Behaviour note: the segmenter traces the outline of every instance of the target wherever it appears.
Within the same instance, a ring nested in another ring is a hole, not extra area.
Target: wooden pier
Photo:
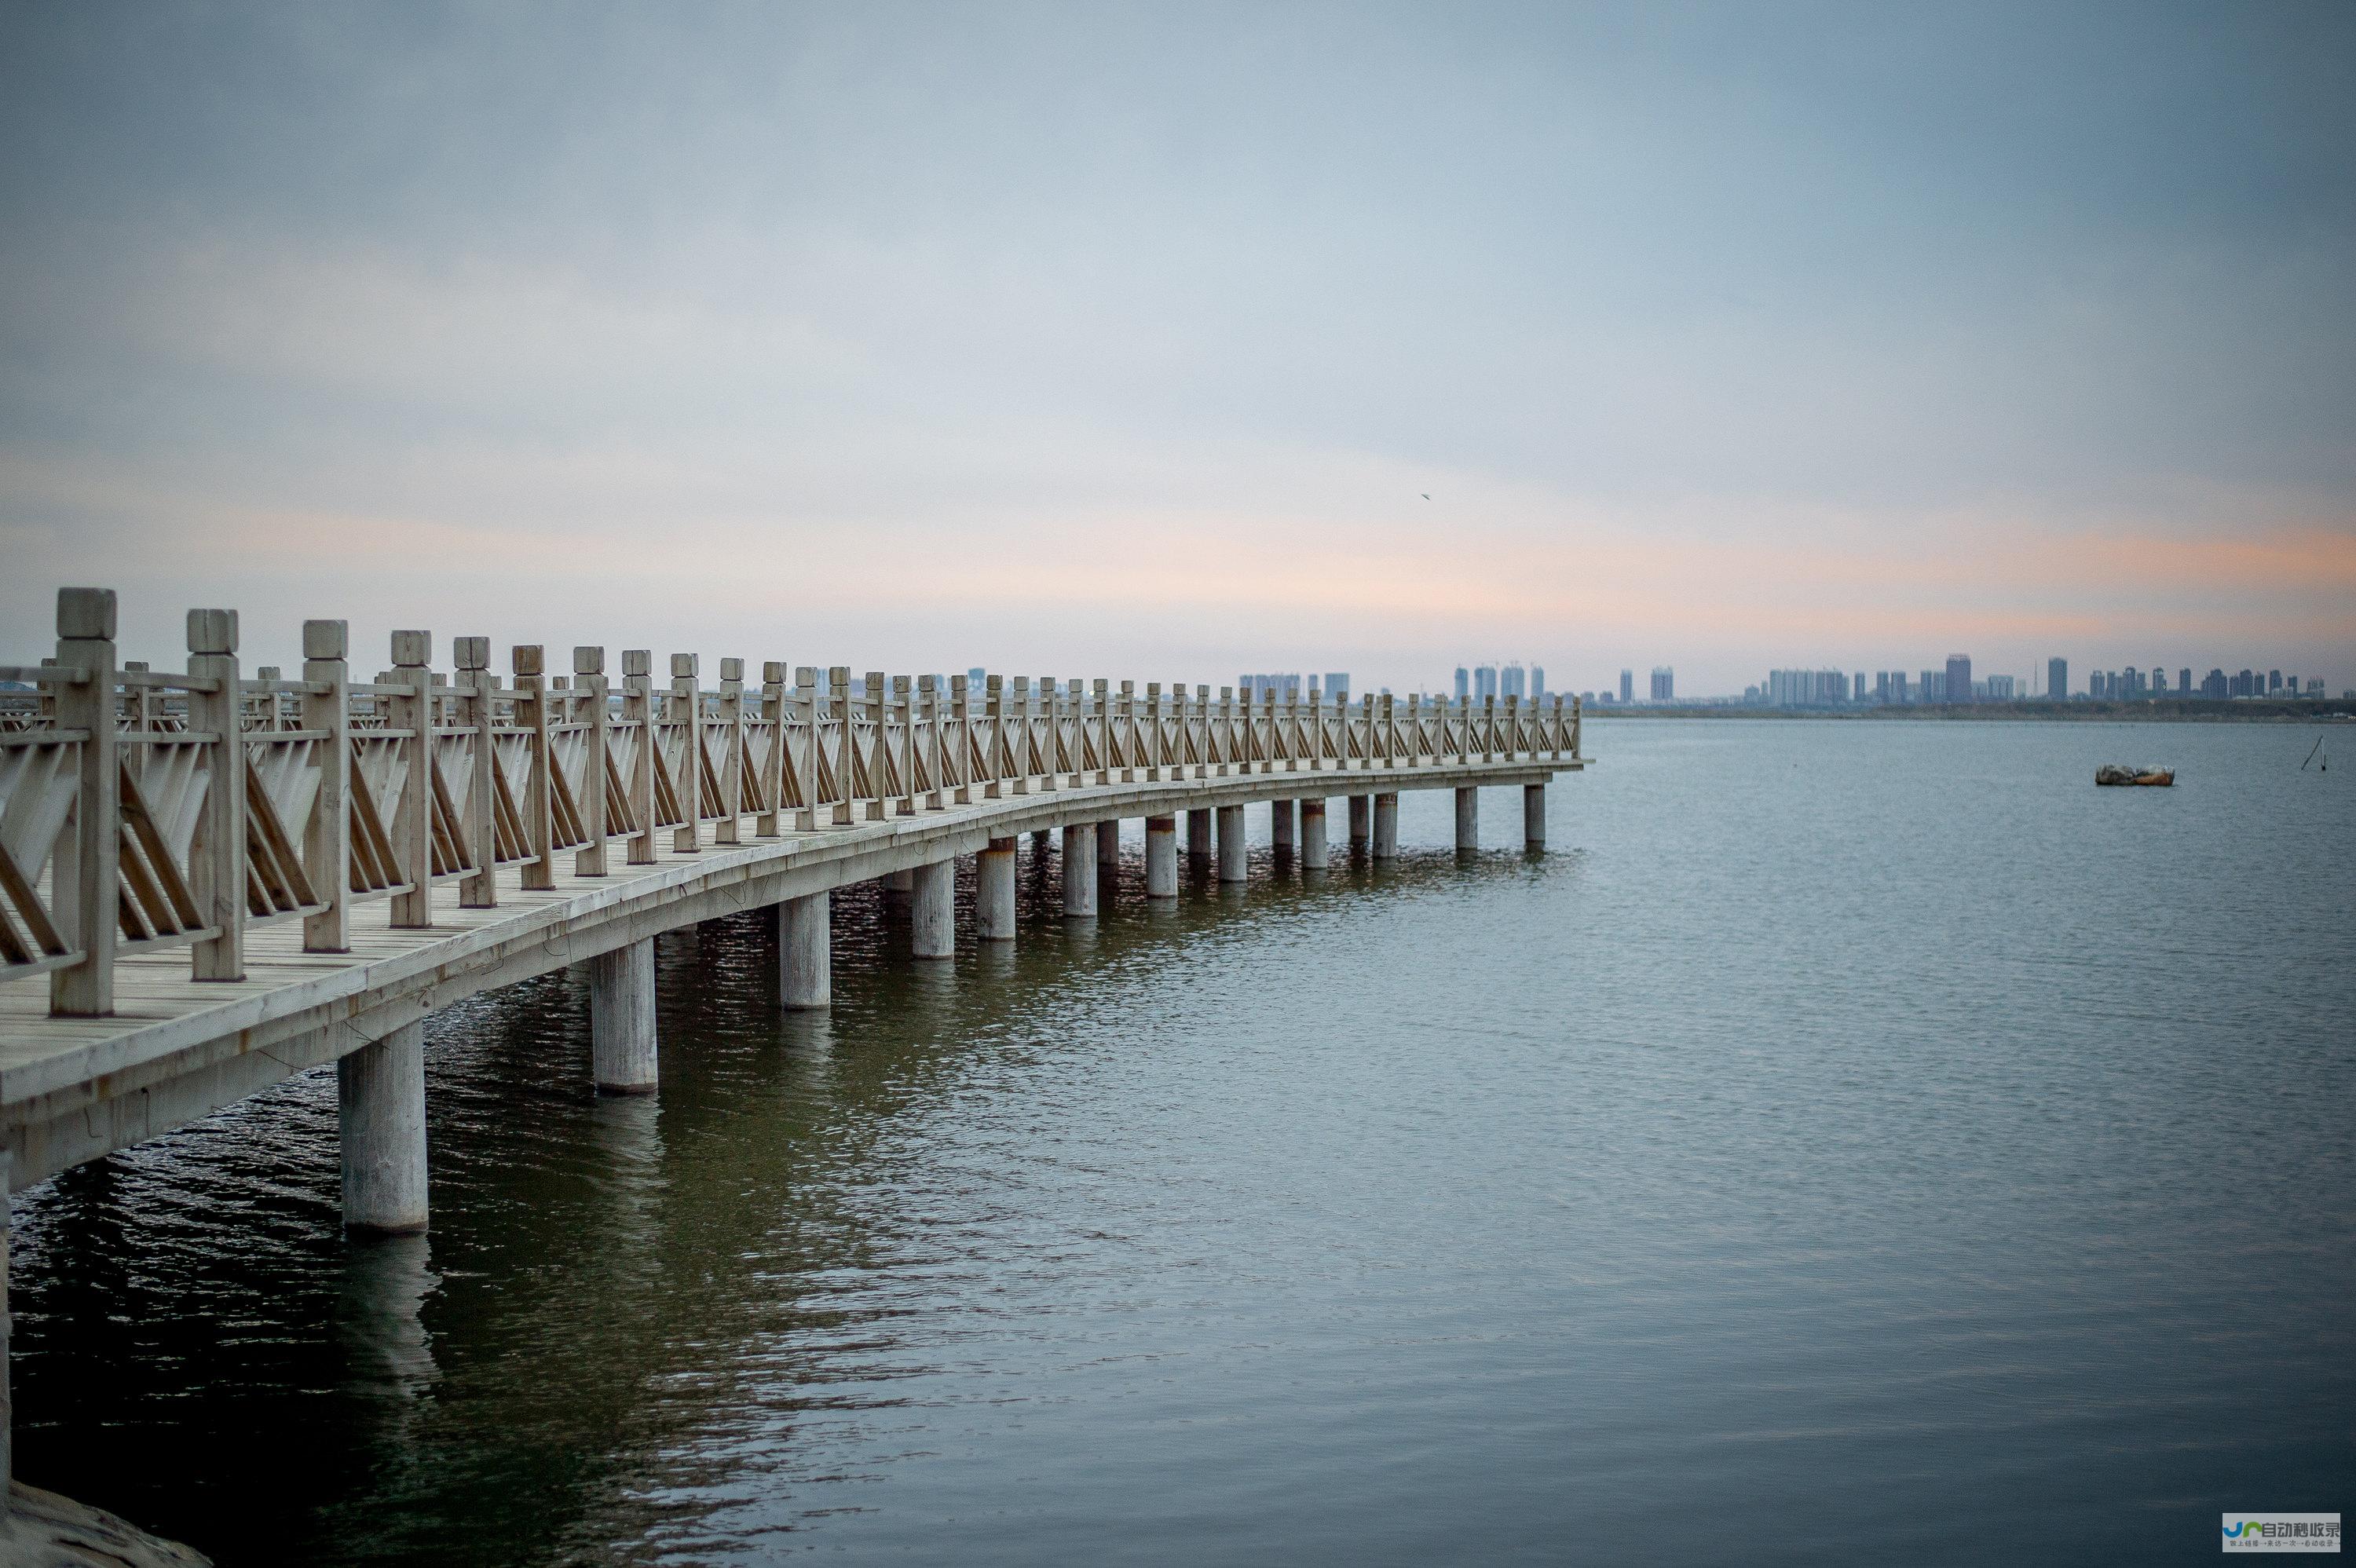
[[[776,911],[784,1007],[823,1008],[829,999],[828,894],[837,886],[905,876],[917,956],[954,954],[956,858],[978,857],[969,940],[1012,940],[1016,837],[1061,830],[1064,914],[1090,920],[1122,818],[1145,818],[1148,897],[1176,897],[1182,813],[1188,857],[1243,881],[1245,808],[1269,805],[1278,846],[1312,870],[1327,865],[1326,801],[1347,797],[1350,852],[1395,857],[1398,791],[1456,789],[1458,848],[1472,847],[1479,787],[1522,786],[1526,846],[1542,849],[1547,780],[1581,766],[1578,704],[1310,694],[1282,700],[1179,684],[866,674],[722,660],[715,685],[683,654],[658,683],[650,653],[576,648],[568,673],[549,674],[539,646],[513,647],[506,677],[492,673],[487,638],[458,637],[440,671],[427,631],[393,633],[390,669],[354,680],[343,622],[307,621],[300,678],[241,668],[234,611],[190,611],[185,672],[117,664],[112,592],[61,590],[55,660],[1,671],[0,827],[0,1125],[9,1190],[164,1133],[321,1063],[339,1064],[346,1223],[358,1230],[415,1231],[427,1223],[422,1019],[466,997],[581,961],[591,965],[594,1070],[601,1091],[644,1093],[659,1083],[651,941],[659,933],[742,911]]]

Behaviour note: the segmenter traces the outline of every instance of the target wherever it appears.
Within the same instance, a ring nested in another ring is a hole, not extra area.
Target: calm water
[[[1116,913],[1090,933],[1066,933],[1026,849],[1023,942],[923,967],[872,896],[840,899],[832,1018],[776,1012],[773,940],[751,919],[663,941],[659,1101],[599,1103],[586,1092],[585,987],[552,976],[438,1019],[429,1051],[435,1228],[416,1243],[348,1244],[337,1235],[333,1077],[320,1076],[16,1199],[20,1473],[245,1563],[746,1562],[811,1551],[967,1563],[1558,1561],[2209,1561],[2222,1510],[2356,1510],[2356,736],[2330,773],[2297,770],[2315,731],[2295,727],[1622,722],[1593,727],[1598,770],[1551,789],[1553,855],[1520,856],[1518,791],[1484,796],[1486,853],[1457,863],[1444,794],[1405,797],[1398,869],[1342,868],[1317,884],[1258,855],[1248,898],[1194,884],[1175,912],[1147,911],[1136,843]],[[2174,791],[2094,790],[2098,761],[2174,762]]]

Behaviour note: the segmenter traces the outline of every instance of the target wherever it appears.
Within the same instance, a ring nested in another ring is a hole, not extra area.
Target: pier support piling
[[[600,1093],[632,1094],[653,1093],[659,1083],[654,940],[648,937],[590,959],[593,1078]]]
[[[778,904],[782,1008],[791,1010],[824,1009],[830,1006],[830,893],[822,891]]]
[[[1305,869],[1326,869],[1329,864],[1329,853],[1326,834],[1326,800],[1322,797],[1303,798],[1300,804],[1301,864]]]
[[[1099,867],[1108,869],[1116,868],[1119,862],[1120,824],[1117,818],[1097,824],[1098,836],[1096,859]]]
[[[1146,824],[1147,895],[1149,899],[1175,899],[1178,894],[1176,818],[1171,816],[1148,817]]]
[[[1094,919],[1097,913],[1097,869],[1095,860],[1097,824],[1067,824],[1063,829],[1061,872],[1064,912],[1066,920]]]
[[[1460,854],[1478,850],[1478,787],[1464,786],[1455,789],[1455,848]]]
[[[340,1059],[337,1065],[342,1204],[344,1226],[354,1232],[386,1234],[412,1233],[427,1229],[428,1214],[423,1023],[412,1023]]]
[[[1373,827],[1371,855],[1376,860],[1395,859],[1398,856],[1398,795],[1394,792],[1378,794],[1373,797]]]
[[[1546,846],[1546,786],[1542,784],[1524,785],[1524,826],[1526,852],[1534,853],[1543,852]]]
[[[975,933],[983,942],[1011,942],[1016,938],[1016,837],[993,837],[977,858]]]
[[[1279,858],[1289,859],[1294,851],[1296,841],[1296,805],[1293,800],[1280,799],[1271,803],[1271,840],[1273,850]]]
[[[922,959],[950,959],[955,955],[954,890],[956,863],[953,858],[918,868],[913,872],[912,910],[912,948],[914,956]]]
[[[1213,811],[1205,809],[1188,809],[1186,814],[1187,830],[1187,852],[1190,859],[1198,862],[1208,862],[1213,857]]]
[[[1371,841],[1372,796],[1363,795],[1355,795],[1348,797],[1349,848],[1354,855],[1365,853]]]
[[[1216,854],[1218,880],[1224,883],[1241,883],[1248,880],[1248,862],[1244,808],[1241,805],[1218,807],[1216,816],[1217,836]]]

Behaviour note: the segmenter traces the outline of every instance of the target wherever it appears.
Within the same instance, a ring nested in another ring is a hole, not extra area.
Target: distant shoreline
[[[1731,719],[1975,722],[2009,720],[2062,722],[2107,722],[2148,721],[2219,723],[2341,721],[2356,717],[2356,701],[2338,699],[2273,702],[2243,700],[2222,702],[2211,699],[2120,701],[2093,699],[2066,702],[1992,701],[1969,704],[1891,704],[1844,709],[1771,708],[1762,706],[1583,705],[1583,719]]]

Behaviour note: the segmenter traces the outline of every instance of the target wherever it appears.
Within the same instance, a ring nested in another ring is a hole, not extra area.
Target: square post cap
[[[511,667],[514,674],[519,677],[537,677],[544,674],[543,646],[537,645],[523,645],[511,646]]]
[[[117,635],[117,600],[115,591],[102,588],[66,587],[59,589],[57,603],[57,635],[62,639],[111,641]]]
[[[423,667],[431,663],[432,633],[423,630],[393,631],[391,637],[391,652],[394,666],[402,668]]]
[[[602,675],[605,671],[605,649],[601,645],[576,645],[573,652],[573,666],[575,676]]]
[[[865,674],[863,682],[865,689],[871,692],[880,693],[884,689],[886,677],[884,672],[871,671]]]
[[[670,655],[670,674],[673,680],[694,679],[699,674],[699,656],[690,653]]]
[[[797,667],[795,670],[795,683],[798,688],[813,688],[817,685],[819,672],[817,667]]]
[[[829,682],[831,687],[840,689],[845,689],[849,687],[851,672],[849,667],[829,667]]]
[[[1004,677],[998,674],[986,675],[986,689],[989,693],[995,694],[1001,693],[1004,688]]]
[[[343,660],[348,656],[348,625],[345,620],[305,620],[303,625],[303,645],[305,660]]]
[[[909,692],[911,684],[908,677],[904,675],[891,677],[891,687],[895,695],[905,696]]]
[[[623,653],[623,670],[626,677],[645,677],[651,675],[651,651],[647,649],[626,649]]]
[[[192,609],[187,613],[187,624],[188,651],[193,654],[222,656],[236,653],[239,645],[239,614],[234,609]]]
[[[781,661],[765,661],[763,665],[763,680],[765,685],[782,685],[787,681],[787,667]]]
[[[723,657],[720,663],[720,677],[724,682],[741,682],[744,677],[744,660],[740,657]]]
[[[454,666],[461,671],[479,671],[487,669],[489,646],[487,636],[461,636],[453,639],[452,655]]]
[[[924,692],[931,692],[937,689],[938,678],[935,674],[924,674],[916,677],[917,689]]]

